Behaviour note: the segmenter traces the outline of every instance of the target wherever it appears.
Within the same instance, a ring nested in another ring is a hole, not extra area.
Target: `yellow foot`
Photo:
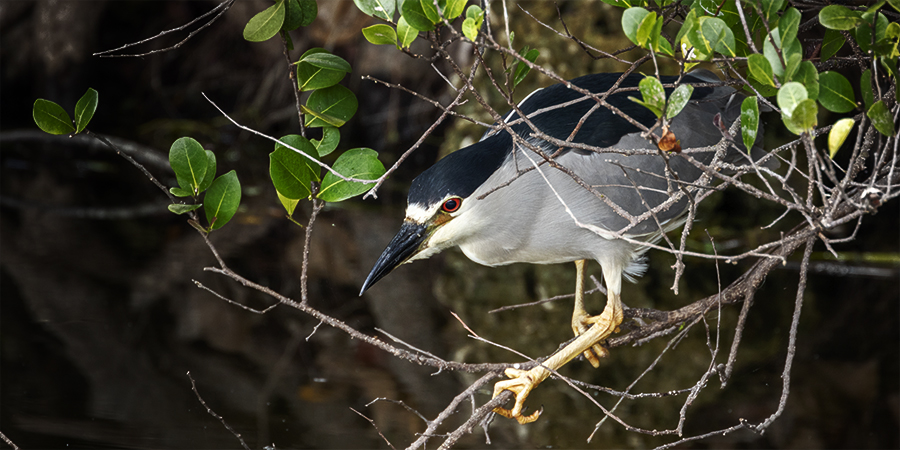
[[[586,332],[589,328],[596,324],[600,324],[600,328],[607,330],[603,335],[608,335],[614,332],[618,332],[618,327],[611,331],[612,325],[609,318],[603,315],[593,316],[589,316],[585,310],[581,311],[577,311],[573,314],[572,323],[572,328],[575,336],[580,336]],[[595,343],[588,349],[583,352],[583,356],[589,361],[594,368],[598,368],[600,364],[599,358],[603,358],[609,356],[609,351],[599,343]]]
[[[528,415],[521,415],[524,408],[524,402],[533,388],[547,377],[549,372],[540,366],[528,371],[510,368],[505,370],[505,375],[511,379],[495,383],[493,397],[495,397],[505,390],[509,390],[515,394],[515,405],[511,410],[500,407],[494,408],[494,412],[504,417],[517,420],[521,424],[525,424],[533,422],[538,419],[543,410],[543,408]]]

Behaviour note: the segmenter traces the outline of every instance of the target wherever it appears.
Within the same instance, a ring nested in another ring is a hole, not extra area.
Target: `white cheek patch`
[[[432,218],[442,203],[439,203],[431,208],[427,208],[421,204],[413,203],[408,205],[406,212],[406,218],[411,220],[419,224],[424,224]]]

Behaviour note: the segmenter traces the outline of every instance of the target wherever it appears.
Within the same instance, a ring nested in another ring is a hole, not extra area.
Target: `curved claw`
[[[542,413],[543,408],[528,415],[521,415],[524,408],[524,402],[533,388],[542,381],[538,374],[531,373],[535,370],[527,371],[509,368],[504,373],[511,379],[495,383],[493,397],[495,397],[505,390],[513,392],[516,396],[514,407],[511,410],[500,407],[494,408],[494,412],[504,417],[517,420],[520,424],[526,424],[536,421]]]

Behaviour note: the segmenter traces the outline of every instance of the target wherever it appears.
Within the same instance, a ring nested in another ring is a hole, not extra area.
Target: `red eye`
[[[451,213],[457,211],[461,205],[461,199],[455,198],[450,198],[443,203],[442,208],[443,212]]]

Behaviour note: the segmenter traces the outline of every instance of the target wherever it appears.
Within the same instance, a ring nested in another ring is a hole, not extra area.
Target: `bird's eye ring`
[[[451,213],[456,211],[460,208],[461,204],[461,199],[457,198],[450,198],[443,203],[442,208],[443,212]]]

